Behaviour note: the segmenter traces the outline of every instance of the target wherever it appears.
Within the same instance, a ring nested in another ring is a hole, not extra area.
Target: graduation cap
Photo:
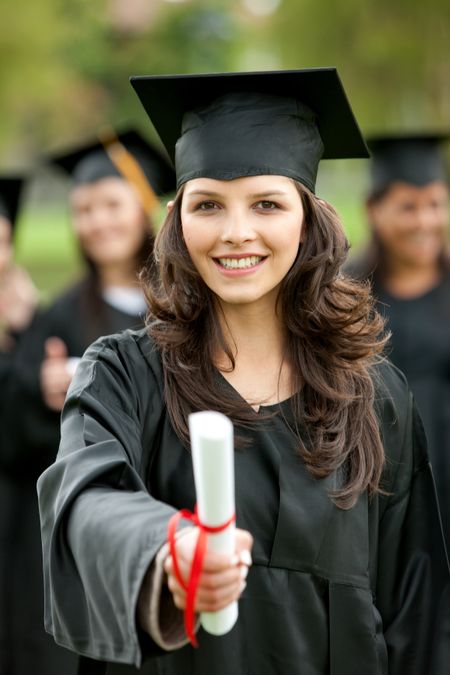
[[[100,134],[98,139],[68,152],[52,157],[51,162],[58,166],[71,176],[75,186],[93,183],[104,178],[115,176],[125,178],[136,188],[145,209],[149,212],[153,210],[158,202],[157,196],[173,191],[175,187],[175,176],[174,171],[168,160],[154,148],[137,132],[133,130],[117,134],[109,130]]]
[[[377,193],[395,182],[404,182],[418,186],[422,186],[435,181],[447,181],[447,175],[443,147],[444,141],[448,140],[450,134],[438,133],[417,133],[413,134],[384,135],[370,136],[367,141],[372,155],[371,173],[372,177],[372,190]]]
[[[24,178],[20,177],[0,177],[0,215],[7,219],[11,225],[13,231],[16,223],[21,192],[24,182]]]
[[[335,68],[262,72],[131,77],[131,83],[176,167],[178,187],[189,180],[198,177],[207,177],[225,180],[250,175],[284,175],[299,181],[313,191],[320,159],[368,157],[368,151]]]

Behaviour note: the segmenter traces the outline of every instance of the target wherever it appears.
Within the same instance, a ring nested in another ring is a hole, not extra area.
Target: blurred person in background
[[[373,158],[370,191],[367,201],[367,214],[372,237],[365,250],[352,260],[349,269],[359,277],[370,279],[378,302],[378,309],[387,317],[387,328],[392,332],[389,354],[390,358],[406,375],[419,407],[425,426],[433,468],[435,473],[448,548],[450,540],[450,263],[448,229],[449,221],[449,192],[443,147],[444,137],[436,135],[374,137],[368,141]]]
[[[138,281],[139,270],[152,253],[155,233],[151,215],[159,204],[158,195],[174,189],[174,173],[168,162],[135,132],[130,131],[104,144],[95,142],[52,160],[70,175],[72,182],[69,199],[73,230],[86,265],[85,277],[66,291],[38,316],[24,336],[16,352],[14,374],[7,387],[1,440],[5,462],[17,485],[16,496],[15,539],[12,550],[14,566],[1,582],[8,587],[10,613],[8,618],[10,629],[11,675],[29,675],[35,673],[46,675],[69,675],[76,672],[76,657],[67,650],[58,647],[44,631],[41,550],[35,483],[39,473],[54,460],[58,448],[60,411],[78,360],[90,343],[100,336],[143,325],[147,305]]]
[[[13,357],[22,333],[31,322],[35,314],[38,297],[36,289],[26,271],[13,262],[14,247],[14,236],[24,182],[23,177],[0,177],[0,392],[0,409],[4,402],[6,382],[12,371]],[[8,470],[3,461],[2,445],[0,443],[0,673],[7,675],[11,672],[11,659],[9,623],[11,597],[7,591],[10,577],[11,551],[14,538],[14,526],[16,514],[15,487]]]
[[[371,238],[365,250],[352,260],[348,270],[359,278],[371,280],[378,310],[387,318],[387,330],[391,331],[388,356],[406,375],[418,405],[425,427],[440,505],[447,551],[450,543],[450,263],[448,229],[449,221],[449,191],[444,149],[447,135],[418,134],[405,136],[374,137],[368,141],[372,156],[370,191],[366,203]],[[441,619],[438,626],[436,657],[431,673],[447,673],[450,656],[450,587],[441,601]],[[441,548],[441,533],[438,527],[433,534],[437,555]]]

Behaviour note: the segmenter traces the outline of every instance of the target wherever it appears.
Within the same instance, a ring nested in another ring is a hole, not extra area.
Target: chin
[[[95,263],[100,265],[105,264],[117,264],[122,263],[128,260],[130,256],[127,255],[122,248],[114,248],[116,249],[109,250],[101,249],[103,250],[90,252],[89,256]]]
[[[253,304],[261,300],[260,296],[255,297],[241,296],[230,296],[218,295],[220,301],[231,306],[237,306],[241,305],[244,306]]]

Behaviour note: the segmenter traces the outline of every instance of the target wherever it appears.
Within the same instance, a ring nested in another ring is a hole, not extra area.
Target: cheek
[[[208,236],[208,230],[196,224],[195,226],[190,224],[188,219],[188,221],[182,225],[182,233],[186,246],[191,258],[195,258],[196,256],[207,252],[210,247],[210,236]]]
[[[142,239],[146,234],[150,234],[150,226],[147,220],[141,210],[135,210],[126,221],[123,221],[128,223],[128,229],[131,235],[134,235],[134,238]]]
[[[295,224],[291,228],[287,228],[282,232],[280,236],[273,240],[273,247],[279,251],[288,259],[295,260],[296,256],[297,256],[299,247],[304,238],[304,231],[303,227],[299,227]]]

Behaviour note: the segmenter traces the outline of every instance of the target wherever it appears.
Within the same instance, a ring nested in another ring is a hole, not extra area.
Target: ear
[[[166,209],[167,209],[167,213],[170,214],[173,208],[175,202],[173,201],[175,200],[169,200],[171,201],[167,202]]]

